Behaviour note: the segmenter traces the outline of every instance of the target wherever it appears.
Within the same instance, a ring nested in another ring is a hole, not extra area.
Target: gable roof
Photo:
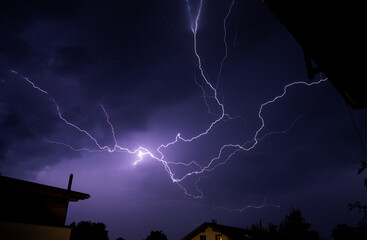
[[[218,224],[214,222],[210,223],[209,222],[205,222],[202,224],[187,235],[183,238],[180,240],[190,240],[199,234],[203,232],[209,227],[210,227],[215,231],[227,236],[228,237],[232,240],[239,240],[250,239],[249,235],[248,237],[249,230],[235,227]]]
[[[6,221],[53,226],[64,226],[66,218],[69,202],[75,202],[90,198],[89,194],[69,190],[71,188],[64,189],[36,183],[8,177],[0,176],[0,188],[1,192],[0,205],[0,220]],[[69,180],[69,187],[71,182]]]
[[[77,202],[78,200],[82,200],[90,198],[89,194],[73,191],[56,187],[41,184],[22,180],[3,176],[0,176],[0,187],[2,191],[3,197],[8,197],[7,194],[20,193],[34,193],[46,196],[59,198],[60,199],[64,199],[70,202]]]

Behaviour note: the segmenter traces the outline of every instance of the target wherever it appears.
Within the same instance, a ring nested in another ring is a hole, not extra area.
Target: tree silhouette
[[[145,239],[147,240],[168,240],[166,235],[161,231],[151,231],[150,235]]]
[[[109,240],[108,233],[106,229],[106,225],[102,223],[96,223],[89,221],[82,221],[77,224],[75,222],[71,223],[70,228],[71,226],[71,235],[70,240]]]
[[[367,170],[367,162],[363,161],[362,161],[360,169],[358,171],[358,175],[360,175],[366,168]],[[365,187],[367,188],[367,177],[364,182]]]
[[[290,212],[290,214],[285,216],[284,220],[280,223],[279,229],[280,235],[280,239],[289,240],[295,240],[293,239],[302,240],[318,240],[320,239],[318,231],[310,230],[311,226],[311,224],[307,222],[306,221],[302,216],[300,210],[294,209]]]
[[[348,204],[348,208],[351,210],[356,209],[361,213],[363,214],[362,218],[359,223],[360,226],[367,226],[367,205],[361,204],[360,200],[356,202]],[[358,171],[358,175],[360,175],[366,168],[367,170],[367,162],[363,161],[362,161],[360,169]],[[367,177],[364,182],[365,187],[367,188]]]
[[[359,212],[363,214],[362,218],[359,223],[360,226],[367,226],[367,206],[365,205],[363,205],[358,201],[354,203],[350,203],[349,202],[348,207],[350,210],[357,209],[358,209]]]
[[[267,228],[263,228],[262,225],[261,220],[260,223],[254,224],[253,224],[249,230],[249,234],[253,240],[275,240],[280,239],[279,236],[278,226],[273,224],[269,224]]]
[[[347,240],[351,239],[355,240],[359,237],[356,235],[358,235],[355,227],[352,227],[345,224],[338,224],[332,231],[332,235],[334,239],[335,240]]]
[[[333,229],[332,234],[334,240],[363,240],[367,239],[367,225],[357,225],[357,227],[353,227],[345,224],[339,224]]]
[[[367,207],[366,205],[362,205],[358,200],[357,202],[348,204],[348,208],[351,210],[356,209],[361,213],[363,214],[363,217],[355,227],[344,224],[339,224],[333,229],[332,234],[333,238],[336,240],[350,240],[348,239],[358,240],[367,239]],[[363,169],[359,171],[363,171],[365,169]]]

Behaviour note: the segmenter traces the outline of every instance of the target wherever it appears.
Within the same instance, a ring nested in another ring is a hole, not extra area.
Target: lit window
[[[215,240],[223,240],[222,237],[222,235],[216,235]]]
[[[206,240],[206,235],[200,235],[200,240]]]

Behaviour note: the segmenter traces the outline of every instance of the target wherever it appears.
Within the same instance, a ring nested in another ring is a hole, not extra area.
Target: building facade
[[[181,239],[184,240],[242,240],[251,239],[251,238],[248,234],[248,230],[240,228],[233,227],[219,224],[218,225],[216,221],[212,221],[211,223],[207,222],[205,222],[191,232],[183,238]]]
[[[1,193],[0,204],[0,239],[9,240],[44,240],[48,239],[59,240],[70,240],[71,229],[65,226],[65,222],[69,203],[90,198],[89,194],[71,191],[71,179],[70,177],[68,189],[63,189],[8,177],[0,176],[0,189]]]

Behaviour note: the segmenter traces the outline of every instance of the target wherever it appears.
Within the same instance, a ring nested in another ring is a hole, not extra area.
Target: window
[[[200,240],[206,240],[206,235],[200,235]]]
[[[222,240],[222,235],[218,234],[215,236],[215,240]]]

